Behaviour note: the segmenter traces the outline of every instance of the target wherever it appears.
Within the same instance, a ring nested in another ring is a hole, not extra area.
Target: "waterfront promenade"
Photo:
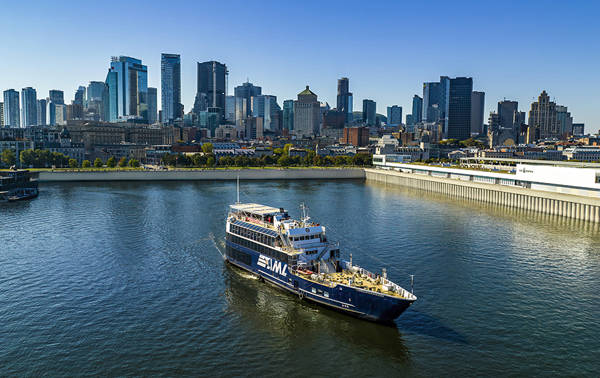
[[[200,169],[146,170],[97,170],[39,171],[39,182],[82,182],[105,181],[191,181],[214,180],[235,180],[238,176],[242,180],[289,180],[312,179],[365,179],[365,171],[361,168],[267,168],[263,169]]]

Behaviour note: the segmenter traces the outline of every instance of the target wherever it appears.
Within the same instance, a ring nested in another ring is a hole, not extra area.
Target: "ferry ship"
[[[32,174],[27,170],[18,170],[14,169],[10,171],[0,172],[0,202],[4,202],[25,200],[34,198],[38,196],[38,181],[32,178]]]
[[[277,286],[304,299],[357,317],[379,322],[392,322],[416,300],[416,296],[388,279],[384,268],[381,274],[374,274],[359,266],[353,264],[351,254],[348,261],[340,259],[339,243],[334,243],[328,240],[325,227],[317,223],[313,223],[306,214],[306,210],[302,205],[303,215],[301,220],[293,220],[283,208],[276,208],[253,203],[238,203],[230,206],[226,224],[226,251],[224,257],[227,262],[248,271]]]

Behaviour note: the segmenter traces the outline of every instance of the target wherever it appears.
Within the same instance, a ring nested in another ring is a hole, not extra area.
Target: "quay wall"
[[[600,223],[600,200],[595,198],[579,196],[535,190],[525,188],[467,181],[401,172],[391,170],[373,169],[365,169],[366,181],[374,181],[394,185],[398,185],[431,192],[440,193],[453,197],[512,207],[525,210],[529,210],[552,215],[593,222]]]
[[[104,181],[186,181],[209,180],[236,180],[239,174],[240,180],[287,180],[310,179],[365,179],[365,171],[361,168],[330,168],[324,169],[309,168],[305,169],[268,169],[210,170],[180,170],[156,171],[40,171],[38,181],[43,182],[81,182]]]

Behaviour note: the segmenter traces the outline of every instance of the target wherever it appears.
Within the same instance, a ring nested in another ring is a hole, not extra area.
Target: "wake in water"
[[[209,239],[212,240],[213,244],[215,248],[219,253],[222,257],[225,260],[225,256],[223,252],[222,252],[225,248],[225,241],[223,240],[216,240],[213,233],[209,233]],[[241,269],[231,269],[242,278],[257,280],[259,277],[251,273],[245,271]]]

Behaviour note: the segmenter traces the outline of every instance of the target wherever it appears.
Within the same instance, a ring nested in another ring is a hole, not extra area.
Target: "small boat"
[[[31,172],[27,170],[21,170],[13,169],[9,171],[0,172],[0,202],[10,202],[33,199],[39,195],[37,180],[33,178],[33,176]]]

